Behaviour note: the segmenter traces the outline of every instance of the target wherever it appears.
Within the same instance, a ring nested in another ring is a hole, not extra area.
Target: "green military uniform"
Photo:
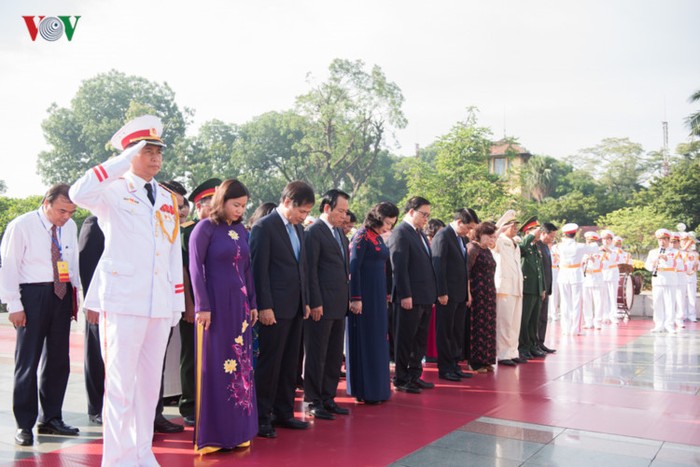
[[[180,371],[181,389],[182,391],[179,403],[179,408],[180,414],[184,417],[194,417],[195,407],[195,348],[194,337],[195,329],[194,324],[181,319],[179,323],[179,328],[181,340]],[[180,231],[183,251],[182,255],[185,274],[189,275],[189,238],[197,221],[188,221],[181,225]],[[190,282],[189,287],[190,297],[194,297]]]
[[[545,280],[541,253],[534,243],[534,235],[528,234],[520,242],[521,258],[521,266],[523,274],[523,305],[521,326],[519,340],[519,351],[521,355],[543,356],[544,354],[538,347],[537,337],[539,318],[543,294],[545,290]],[[538,226],[536,218],[531,218],[523,224],[523,230]]]

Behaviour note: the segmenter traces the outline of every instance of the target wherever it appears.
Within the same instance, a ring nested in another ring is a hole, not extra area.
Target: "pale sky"
[[[82,81],[113,69],[172,86],[178,106],[196,109],[191,135],[204,122],[215,118],[239,125],[266,111],[291,109],[295,97],[307,91],[307,72],[322,80],[333,58],[361,59],[370,67],[375,64],[403,90],[408,128],[399,132],[395,154],[412,155],[416,144],[425,147],[465,117],[469,105],[480,109],[480,124],[492,128],[495,137],[514,136],[532,153],[564,158],[607,137],[628,137],[650,151],[662,147],[662,121],[668,121],[670,150],[688,139],[684,119],[700,106],[688,104],[688,97],[700,87],[700,2],[696,0],[456,0],[452,1],[326,0],[202,0],[191,2],[131,0],[25,0],[4,2],[0,8],[0,176],[8,185],[7,196],[41,195],[46,188],[36,174],[36,155],[47,147],[40,127],[52,102],[67,107]],[[26,15],[81,16],[71,43],[64,37],[52,43],[39,37],[32,42],[22,17]]]

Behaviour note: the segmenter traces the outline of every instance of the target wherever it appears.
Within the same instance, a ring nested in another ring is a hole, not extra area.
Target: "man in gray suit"
[[[320,206],[321,216],[307,229],[305,237],[308,271],[310,318],[304,322],[304,342],[305,354],[304,377],[304,400],[309,403],[309,412],[317,419],[334,420],[334,414],[345,415],[349,414],[349,410],[336,405],[335,399],[342,363],[345,319],[349,304],[349,294],[348,241],[341,229],[345,223],[348,206],[349,195],[337,189],[333,189],[324,194]]]

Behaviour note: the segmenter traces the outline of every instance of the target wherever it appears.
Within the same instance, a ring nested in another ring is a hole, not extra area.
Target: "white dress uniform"
[[[560,296],[561,326],[563,334],[577,335],[581,333],[581,300],[583,275],[581,265],[584,254],[593,254],[599,251],[598,245],[585,245],[577,242],[572,238],[567,237],[559,244],[560,266],[558,281]],[[568,230],[564,225],[562,232]]]
[[[170,327],[178,323],[185,308],[181,249],[177,203],[171,194],[151,180],[156,202],[152,204],[144,187],[147,182],[129,171],[132,160],[146,143],[142,142],[127,149],[120,155],[92,168],[70,188],[71,199],[97,216],[105,238],[105,248],[86,296],[85,307],[99,312],[103,357],[106,369],[103,423],[103,466],[159,465],[151,449],[155,408],[158,400],[165,351]],[[135,123],[138,119],[126,125],[121,131]]]
[[[674,324],[674,293],[676,281],[676,276],[675,259],[668,249],[662,251],[659,247],[649,252],[645,263],[645,269],[657,275],[652,277],[653,317],[655,326],[652,332],[659,332],[665,330],[671,333],[675,333]]]
[[[613,246],[613,233],[607,229],[600,232],[604,247],[608,250],[603,253],[602,258],[602,274],[603,282],[601,290],[602,294],[602,300],[603,314],[602,318],[605,323],[617,324],[617,297],[620,275],[618,265],[620,260],[619,255],[619,249]]]
[[[687,280],[686,284],[687,296],[687,311],[686,318],[692,322],[696,322],[697,320],[696,300],[697,294],[697,273],[699,265],[699,256],[694,243],[686,249],[686,268]]]
[[[497,322],[496,327],[496,342],[497,360],[508,360],[519,357],[518,347],[522,315],[523,276],[520,262],[520,248],[514,241],[502,232],[497,239],[495,246],[492,252],[496,261],[495,286],[497,294],[496,303]]]
[[[583,289],[582,300],[584,328],[590,329],[594,328],[601,329],[602,323],[605,318],[607,310],[607,306],[602,302],[607,298],[607,294],[605,290],[606,286],[603,275],[603,252],[584,255],[582,259]]]
[[[688,279],[687,272],[686,255],[683,250],[674,248],[675,252],[676,278],[675,304],[674,321],[677,329],[681,329],[685,327],[684,321],[687,310],[687,285]]]
[[[560,308],[559,303],[559,293],[558,280],[560,257],[558,247],[559,244],[555,244],[550,248],[552,267],[552,292],[549,298],[548,305],[548,319],[551,321],[557,321],[559,318],[559,312]]]

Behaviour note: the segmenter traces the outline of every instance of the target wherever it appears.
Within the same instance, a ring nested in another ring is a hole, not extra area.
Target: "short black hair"
[[[355,223],[357,222],[357,217],[352,211],[348,210],[346,214],[346,215],[350,222]]]
[[[71,200],[69,194],[70,186],[66,184],[62,183],[51,186],[46,193],[44,197],[44,201],[47,201],[50,205],[60,197],[66,198],[70,203],[74,204]]]
[[[179,182],[175,180],[169,180],[160,184],[167,189],[171,191],[184,197],[186,196],[187,192],[186,188]]]
[[[471,208],[468,207],[464,209],[468,210],[467,211],[471,216],[474,222],[478,224],[481,223],[481,222],[476,212]]]
[[[339,196],[349,201],[350,197],[347,193],[337,189],[331,189],[324,194],[321,200],[319,208],[319,212],[323,213],[325,205],[329,205],[331,210],[335,209]]]
[[[387,202],[380,202],[373,207],[367,214],[363,223],[366,228],[377,229],[383,226],[384,219],[389,218],[397,218],[399,214],[399,209],[393,203]]]
[[[280,200],[280,204],[283,204],[286,198],[291,199],[294,207],[297,207],[315,203],[315,195],[312,187],[303,181],[297,180],[291,182],[286,185],[282,192]]]
[[[425,205],[429,205],[431,204],[428,200],[420,196],[416,196],[409,199],[406,203],[404,213],[408,213],[411,210],[417,210],[421,207]]]
[[[473,222],[477,223],[467,209],[463,208],[461,208],[454,212],[454,220],[460,221],[464,224],[468,224]]]
[[[547,222],[546,222],[542,224],[542,230],[547,233],[549,233],[554,232],[558,230],[558,227],[551,223]]]

